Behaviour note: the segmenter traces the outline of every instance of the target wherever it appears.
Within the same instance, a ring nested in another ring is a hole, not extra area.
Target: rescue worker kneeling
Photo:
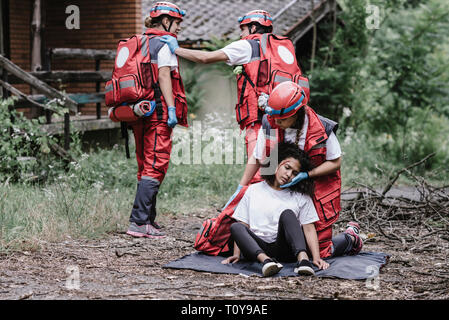
[[[240,182],[241,187],[248,185],[256,172],[260,169],[263,174],[261,166],[266,160],[271,151],[278,142],[284,141],[294,143],[300,150],[304,150],[310,158],[314,168],[308,171],[299,172],[291,182],[280,187],[283,188],[289,187],[305,179],[314,179],[314,190],[312,198],[319,220],[314,224],[318,235],[319,249],[321,258],[338,255],[347,250],[346,254],[356,254],[362,249],[362,241],[358,234],[359,228],[358,223],[350,222],[346,233],[350,235],[348,246],[343,245],[340,249],[332,243],[332,226],[338,219],[341,209],[340,201],[341,191],[341,177],[340,173],[341,157],[341,148],[335,133],[338,127],[337,123],[316,114],[312,108],[307,105],[308,98],[303,88],[295,82],[287,81],[276,86],[265,103],[260,103],[266,114],[262,120],[262,127],[259,131],[255,148],[248,162]]]

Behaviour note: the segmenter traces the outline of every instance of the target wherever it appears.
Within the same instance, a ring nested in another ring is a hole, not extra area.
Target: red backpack
[[[262,93],[271,94],[272,90],[280,83],[286,81],[293,81],[300,85],[304,90],[308,101],[310,95],[308,78],[303,75],[298,63],[294,46],[291,40],[287,37],[280,36],[270,33],[263,34],[252,34],[243,39],[248,41],[252,49],[252,54],[251,61],[243,66],[242,73],[237,76],[237,86],[238,102],[236,108],[236,118],[242,130],[250,123],[261,119],[263,114],[259,109],[257,105],[258,98]]]
[[[223,211],[215,218],[211,218],[204,221],[200,230],[196,236],[194,247],[197,250],[210,255],[215,256],[229,253],[232,249],[229,245],[231,233],[230,232],[230,227],[236,220],[232,218],[236,207],[247,190],[248,186],[246,186],[241,189],[239,193]]]
[[[174,35],[170,33],[153,29],[147,29],[145,33],[140,35],[135,35],[127,39],[119,41],[114,67],[111,80],[107,81],[105,85],[105,100],[106,106],[110,107],[109,114],[110,119],[116,122],[120,121],[129,122],[137,121],[139,118],[127,104],[133,104],[141,100],[153,100],[156,104],[156,112],[158,116],[158,120],[162,120],[162,94],[158,82],[157,53],[166,44],[154,38],[166,35]],[[173,87],[174,95],[178,95],[185,96],[182,84],[173,83]],[[181,82],[180,77],[172,71],[172,82]],[[184,113],[183,109],[176,112],[182,113]]]

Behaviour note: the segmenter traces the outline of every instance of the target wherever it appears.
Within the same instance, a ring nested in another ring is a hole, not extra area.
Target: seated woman
[[[275,173],[271,175],[262,175],[264,181],[249,186],[245,194],[236,208],[232,217],[238,221],[231,226],[231,234],[234,241],[234,248],[233,255],[222,261],[223,264],[239,262],[241,252],[246,260],[262,262],[262,272],[264,276],[271,276],[279,272],[283,266],[277,261],[298,262],[293,272],[305,275],[314,275],[312,264],[309,260],[310,254],[314,265],[321,269],[326,269],[330,266],[320,256],[317,234],[314,224],[319,219],[311,197],[313,193],[313,182],[310,178],[285,189],[279,187],[291,181],[299,172],[313,169],[307,154],[293,143],[281,141],[278,145],[278,153],[272,153],[268,161],[278,163]],[[356,240],[346,229],[345,233],[339,235],[333,239],[333,256],[341,255],[350,253]],[[277,155],[277,160],[273,158]]]

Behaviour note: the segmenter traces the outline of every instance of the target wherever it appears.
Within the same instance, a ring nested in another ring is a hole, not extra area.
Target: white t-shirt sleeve
[[[326,160],[334,160],[340,157],[341,157],[341,148],[338,140],[334,132],[332,132],[328,138],[326,142]]]
[[[177,68],[178,66],[178,61],[176,55],[171,53],[171,52],[167,44],[166,43],[160,50],[158,54],[158,68],[169,66],[173,70]]]
[[[237,220],[245,223],[249,225],[250,224],[249,213],[249,198],[250,190],[248,189],[245,193],[244,195],[237,206],[232,217]]]
[[[265,157],[266,150],[266,146],[265,135],[263,129],[261,129],[263,128],[259,129],[258,135],[255,147],[253,153],[254,158],[258,160],[263,160]]]
[[[310,196],[306,195],[300,195],[302,196],[297,198],[301,201],[298,201],[299,213],[299,220],[302,226],[303,225],[313,223],[319,220],[313,201]]]
[[[221,49],[226,55],[227,55],[228,59],[225,63],[231,66],[241,65],[249,63],[251,61],[252,53],[252,48],[249,42],[245,40],[238,40],[228,45]]]

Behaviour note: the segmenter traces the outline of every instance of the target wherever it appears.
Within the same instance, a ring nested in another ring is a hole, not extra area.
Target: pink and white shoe
[[[162,238],[166,236],[164,232],[160,231],[154,227],[150,224],[147,224],[139,225],[134,222],[131,222],[127,232],[125,233],[134,237],[142,238],[142,237],[158,239],[158,238]]]
[[[354,237],[353,249],[348,253],[351,255],[357,255],[361,250],[363,246],[363,241],[360,236],[360,227],[358,223],[356,222],[351,221],[347,223],[347,228],[344,232]]]

